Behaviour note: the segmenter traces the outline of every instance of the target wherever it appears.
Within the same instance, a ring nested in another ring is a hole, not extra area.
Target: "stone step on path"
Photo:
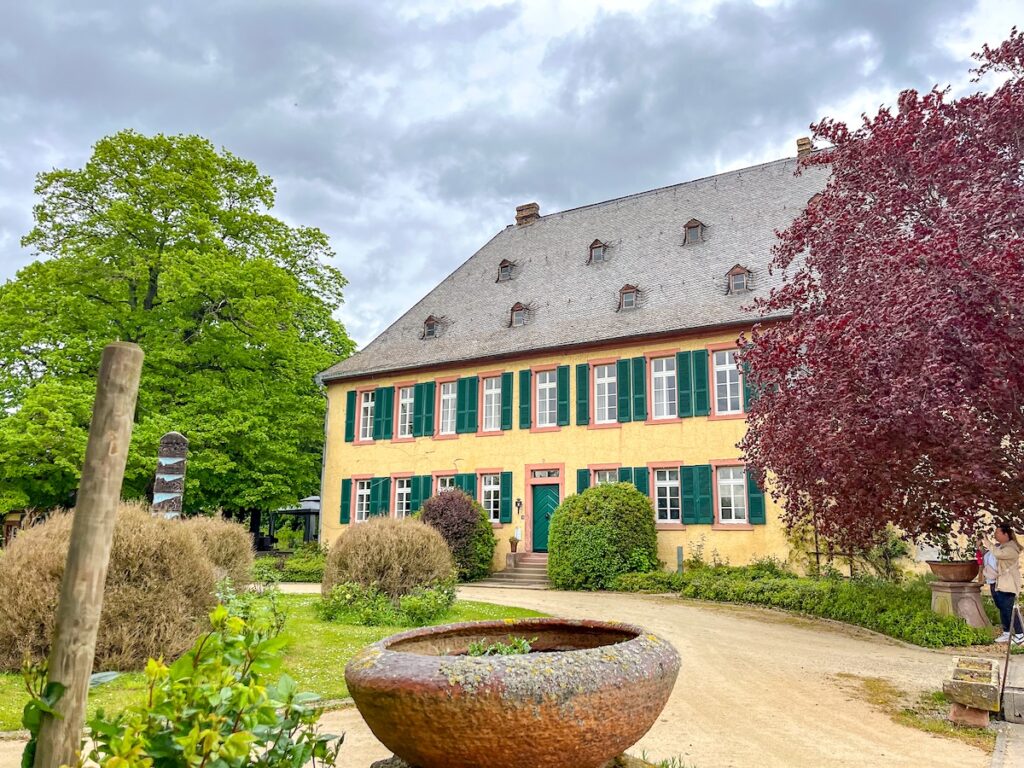
[[[502,571],[495,572],[485,579],[474,583],[474,586],[507,588],[512,589],[547,589],[551,587],[547,577],[547,553],[519,553],[515,558],[515,564]]]

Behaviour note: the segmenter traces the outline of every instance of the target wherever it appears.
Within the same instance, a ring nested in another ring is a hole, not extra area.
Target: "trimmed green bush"
[[[409,593],[396,598],[390,597],[375,586],[366,586],[351,582],[336,584],[318,605],[318,612],[322,619],[341,623],[368,626],[425,626],[441,619],[450,611],[455,602],[456,590],[454,579],[450,579],[428,587],[419,587]]]
[[[548,546],[548,575],[556,589],[597,590],[609,588],[615,578],[622,574],[647,572],[658,568],[656,534],[653,509],[649,498],[627,482],[597,486],[565,499],[556,510],[552,518]]]
[[[922,647],[964,646],[990,644],[993,638],[989,630],[972,628],[961,618],[938,615],[931,610],[931,591],[926,581],[919,579],[896,583],[865,577],[848,580],[837,578],[814,579],[797,577],[777,566],[763,563],[745,567],[707,567],[695,569],[682,575],[665,572],[621,575],[611,583],[614,590],[636,592],[678,592],[684,597],[722,602],[743,603],[779,608],[860,626]]]
[[[326,549],[316,544],[302,544],[292,554],[284,560],[282,568],[282,580],[288,582],[299,582],[314,583],[321,582],[323,578],[327,554]]]
[[[461,490],[449,489],[426,500],[419,514],[420,519],[437,530],[448,545],[454,557],[460,581],[472,581],[484,578],[491,573],[496,542],[492,526],[482,506]]]

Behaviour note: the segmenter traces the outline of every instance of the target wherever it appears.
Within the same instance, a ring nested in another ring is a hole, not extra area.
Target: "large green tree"
[[[54,170],[37,176],[34,228],[22,241],[41,257],[0,288],[0,510],[59,505],[73,501],[83,460],[97,363],[103,346],[114,339],[141,344],[146,356],[125,485],[125,496],[143,496],[152,482],[159,436],[172,429],[191,439],[185,501],[188,511],[220,508],[235,513],[276,507],[318,489],[324,403],[313,378],[315,373],[351,352],[353,345],[331,311],[340,303],[345,279],[325,261],[334,255],[321,230],[289,226],[271,214],[275,192],[272,181],[252,164],[196,136],[147,136],[127,130],[98,141],[91,158],[81,170]]]

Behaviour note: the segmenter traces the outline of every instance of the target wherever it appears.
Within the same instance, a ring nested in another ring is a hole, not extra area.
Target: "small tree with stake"
[[[888,524],[942,549],[948,557],[958,532],[969,540],[992,518],[1024,523],[1024,175],[1024,36],[1014,28],[1006,42],[977,54],[976,79],[993,72],[1006,78],[996,88],[952,100],[947,90],[901,92],[896,112],[885,107],[855,130],[830,118],[813,126],[815,136],[833,147],[802,158],[802,167],[826,166],[831,173],[824,188],[779,238],[772,267],[789,272],[785,285],[757,304],[763,314],[791,313],[792,320],[754,329],[742,358],[761,394],[749,411],[750,428],[741,445],[749,462],[774,476],[776,496],[785,500],[788,525],[815,522],[821,534],[850,545],[867,544]]]

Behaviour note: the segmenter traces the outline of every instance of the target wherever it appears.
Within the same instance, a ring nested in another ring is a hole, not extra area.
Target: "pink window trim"
[[[450,434],[441,434],[440,430],[442,417],[441,398],[442,385],[448,383],[459,381],[460,376],[447,376],[435,379],[435,421],[433,439],[438,440],[446,440],[457,439],[460,433],[456,432]]]
[[[506,371],[502,370],[485,371],[478,375],[478,429],[476,436],[480,437],[489,436],[500,436],[504,434],[504,430],[501,429],[499,415],[499,427],[495,430],[484,430],[484,380],[492,378],[498,378],[500,383],[501,378]]]
[[[376,387],[369,387],[356,388],[355,435],[354,433],[353,445],[371,445],[376,442],[372,439],[360,439],[361,432],[362,408],[361,406],[363,394],[367,392],[375,392]],[[376,413],[376,397],[375,399],[374,408]]]
[[[588,360],[589,369],[588,388],[588,402],[589,418],[587,428],[589,430],[614,429],[621,429],[622,423],[617,421],[602,423],[597,423],[595,418],[596,398],[596,391],[595,368],[599,366],[614,365],[619,361],[620,357],[603,357]]]
[[[556,424],[551,426],[542,427],[536,426],[537,416],[537,391],[538,387],[537,382],[537,373],[557,370],[559,363],[550,363],[530,367],[531,373],[531,422],[530,433],[536,433],[556,432],[561,431],[562,427]]]
[[[400,401],[400,390],[409,387],[414,387],[417,382],[413,380],[407,381],[397,382],[393,385],[396,393],[394,405],[393,420],[394,425],[392,443],[408,443],[415,442],[415,436],[405,437],[398,437],[399,427]]]
[[[743,396],[743,374],[741,370],[739,379],[741,398],[741,409],[738,413],[722,414],[717,414],[717,398],[715,376],[714,353],[720,351],[738,350],[738,346],[735,342],[722,342],[710,343],[705,345],[709,357],[708,372],[709,379],[708,384],[710,412],[706,419],[710,421],[745,419],[747,414],[744,409]]]
[[[732,467],[740,467],[745,468],[745,461],[735,459],[722,459],[709,461],[713,476],[713,519],[712,530],[749,531],[753,531],[756,527],[749,523],[749,494],[746,490],[746,506],[748,518],[748,523],[724,523],[719,518],[719,497],[717,473],[719,468]]]

